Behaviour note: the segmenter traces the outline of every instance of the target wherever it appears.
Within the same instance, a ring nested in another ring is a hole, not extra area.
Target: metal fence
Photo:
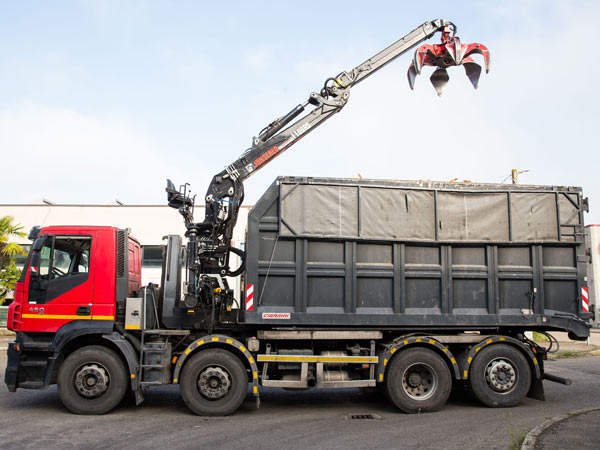
[[[6,328],[7,324],[8,306],[0,306],[0,328]]]

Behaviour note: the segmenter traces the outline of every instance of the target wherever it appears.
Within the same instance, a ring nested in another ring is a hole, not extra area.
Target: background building
[[[109,205],[63,205],[44,202],[39,204],[0,205],[0,217],[8,215],[14,217],[14,223],[22,225],[27,233],[32,226],[65,225],[104,225],[130,229],[133,236],[138,239],[142,247],[142,284],[151,282],[160,285],[163,237],[169,234],[183,235],[185,231],[182,217],[176,210],[165,205],[124,205],[116,203]],[[600,325],[600,306],[598,301],[600,285],[600,225],[587,225],[586,230],[586,238],[591,251],[591,262],[588,267],[588,283],[590,294],[590,305],[594,305],[596,313],[595,327]],[[244,248],[248,214],[251,206],[241,207],[233,237],[234,245],[239,248]],[[240,282],[238,278],[229,280],[229,284],[235,291],[235,298],[240,299]],[[195,213],[196,220],[200,221],[204,216],[204,207],[197,207]],[[16,240],[28,251],[32,243],[26,238]],[[237,267],[240,258],[232,254],[232,267]],[[19,258],[18,265],[22,265],[26,258]]]

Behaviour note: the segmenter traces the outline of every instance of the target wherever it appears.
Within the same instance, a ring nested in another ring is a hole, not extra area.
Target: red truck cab
[[[17,332],[55,332],[68,323],[75,320],[114,320],[116,312],[116,298],[123,286],[118,286],[118,279],[127,279],[126,295],[131,295],[139,289],[141,279],[140,256],[140,243],[122,230],[112,227],[86,226],[52,226],[40,229],[15,290],[15,299],[9,308],[8,328]],[[127,251],[125,255],[125,237],[127,241]]]
[[[9,343],[7,367],[5,378],[9,391],[14,391],[18,388],[43,388],[56,381],[56,368],[64,356],[63,349],[96,342],[114,331],[118,303],[124,304],[126,298],[136,294],[141,287],[140,243],[129,235],[129,231],[113,227],[91,226],[50,226],[45,228],[34,227],[30,235],[33,245],[15,289],[15,298],[8,311],[8,329],[16,332],[16,342]]]

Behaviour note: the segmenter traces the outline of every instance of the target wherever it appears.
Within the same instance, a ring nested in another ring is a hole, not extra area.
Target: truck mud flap
[[[14,347],[18,344],[15,342],[11,342],[8,344],[7,357],[7,364],[5,374],[5,383],[10,393],[11,392],[15,392],[17,388],[18,380],[18,371],[20,355]]]
[[[542,379],[532,378],[530,388],[527,394],[527,397],[541,401],[545,401],[545,395],[543,383]]]
[[[121,353],[124,357],[127,363],[130,376],[132,390],[135,395],[136,405],[140,404],[145,400],[138,381],[138,357],[131,343],[118,333],[112,332],[114,333],[102,335],[103,338],[108,340],[118,347]]]

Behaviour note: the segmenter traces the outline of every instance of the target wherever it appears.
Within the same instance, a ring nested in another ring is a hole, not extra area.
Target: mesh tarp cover
[[[510,241],[509,227],[512,226],[512,242],[522,242],[558,239],[556,199],[554,193],[540,192],[496,192],[488,190],[480,192],[437,191],[437,202],[434,190],[371,186],[312,184],[283,184],[280,191],[281,199],[280,229],[281,235],[295,235],[373,239],[406,240],[435,240],[437,227],[438,240],[461,241]],[[573,209],[566,197],[560,201],[565,205],[560,217],[571,215]]]

